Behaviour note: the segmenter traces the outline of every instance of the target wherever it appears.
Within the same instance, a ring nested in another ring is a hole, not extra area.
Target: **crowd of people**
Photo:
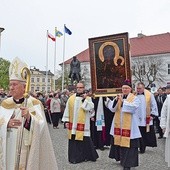
[[[94,149],[104,150],[105,148],[110,147],[110,152],[108,157],[120,162],[124,169],[129,169],[132,167],[138,166],[138,153],[143,154],[145,153],[147,147],[157,147],[157,140],[156,133],[159,133],[158,140],[165,138],[169,139],[168,132],[164,136],[165,129],[168,125],[165,119],[168,111],[164,109],[164,118],[161,119],[161,113],[163,105],[169,93],[170,86],[162,88],[161,87],[153,93],[150,90],[146,89],[144,83],[140,82],[137,84],[135,90],[132,90],[131,83],[125,81],[122,85],[122,93],[115,97],[93,97],[91,89],[86,90],[83,83],[78,83],[73,94],[66,89],[62,92],[51,93],[43,100],[39,98],[44,103],[45,107],[46,119],[48,123],[52,123],[54,128],[57,128],[60,120],[68,130],[70,135],[69,140],[69,144],[68,159],[70,163],[77,163],[88,160],[95,161],[98,157],[97,153]],[[85,100],[87,96],[91,98],[90,103],[94,105],[88,109],[83,108],[87,112],[84,117],[79,117],[78,109],[83,107]],[[83,141],[85,142],[79,144],[79,139],[76,139],[76,134],[80,135],[83,130]],[[166,148],[166,159],[165,159],[169,167],[169,154]],[[130,142],[124,146],[121,140],[128,141]],[[88,157],[87,153],[88,153],[95,157]],[[121,121],[128,122],[126,125]],[[166,147],[168,147],[169,142],[167,141]],[[123,131],[122,127],[125,127],[125,131]],[[74,95],[75,99],[71,101]],[[81,129],[79,133],[79,125]],[[126,136],[122,136],[124,132]],[[131,117],[128,117],[130,112]],[[81,119],[84,119],[83,124]],[[80,148],[85,149],[85,152]],[[162,122],[164,119],[164,126]],[[91,148],[87,148],[88,145]]]
[[[157,140],[164,140],[166,137],[165,152],[165,160],[170,168],[170,86],[165,87],[153,92],[145,88],[144,82],[137,83],[135,89],[132,89],[132,83],[128,80],[122,81],[122,93],[116,95],[111,97],[94,97],[92,93],[91,89],[85,89],[85,85],[81,81],[76,84],[76,88],[73,92],[66,89],[62,91],[59,90],[45,94],[38,92],[25,97],[25,92],[26,80],[15,72],[22,70],[19,68],[26,65],[17,58],[13,61],[9,71],[10,85],[9,83],[10,90],[9,95],[5,94],[4,90],[0,88],[0,151],[2,151],[2,155],[0,158],[0,167],[4,170],[12,170],[16,168],[24,168],[33,170],[42,169],[57,169],[57,164],[51,141],[47,124],[52,124],[53,128],[58,130],[60,121],[64,128],[68,130],[68,161],[72,164],[89,161],[95,162],[99,156],[96,150],[99,149],[103,151],[107,146],[110,150],[108,157],[119,161],[124,170],[128,170],[139,165],[139,154],[145,154],[147,147],[157,147]],[[42,147],[48,144],[48,149]],[[22,137],[24,141],[18,142]],[[158,139],[155,133],[159,134]]]

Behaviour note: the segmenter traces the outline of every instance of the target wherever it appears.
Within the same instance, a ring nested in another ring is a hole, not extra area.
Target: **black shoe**
[[[138,152],[142,154],[146,152],[145,151],[144,149],[139,149],[139,151]]]
[[[106,149],[103,147],[101,147],[100,150],[103,151]]]
[[[164,138],[163,137],[163,136],[159,136],[158,139]]]
[[[74,164],[78,163],[74,161],[73,162],[69,162],[70,164]]]
[[[123,170],[130,170],[130,167],[124,167]]]
[[[140,149],[140,153],[143,154],[145,153],[145,151],[141,150]]]
[[[146,147],[140,147],[139,150],[141,154],[145,153]]]

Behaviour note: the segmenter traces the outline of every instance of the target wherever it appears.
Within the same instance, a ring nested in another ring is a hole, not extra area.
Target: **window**
[[[40,89],[39,85],[37,88],[37,91],[41,90]]]
[[[50,83],[50,79],[48,79],[48,83]]]
[[[170,74],[170,64],[168,64],[168,74]]]
[[[45,91],[45,87],[42,87],[42,91]]]
[[[41,81],[40,80],[40,78],[37,78],[37,82]]]
[[[42,78],[42,82],[45,82],[45,78]]]
[[[34,82],[34,78],[31,78],[31,82]]]
[[[34,87],[31,87],[31,92],[34,92]]]
[[[51,90],[51,88],[49,86],[47,90],[49,93]]]

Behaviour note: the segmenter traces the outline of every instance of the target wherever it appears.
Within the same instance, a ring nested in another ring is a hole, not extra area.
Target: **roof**
[[[130,38],[130,46],[131,56],[133,57],[149,55],[157,54],[161,54],[170,53],[170,33],[168,32],[166,33],[154,35],[146,36],[142,34],[140,34],[140,36],[132,38]],[[76,58],[81,62],[89,62],[90,60],[89,53],[89,49],[87,49],[76,55]],[[72,60],[72,58],[71,58],[67,60],[66,59],[65,64],[70,64],[70,63]],[[62,64],[61,62],[60,66]]]
[[[34,68],[35,69],[30,69],[30,71],[36,71],[44,75],[46,75],[46,71],[42,71],[38,69]],[[48,71],[48,75],[54,76],[54,75],[49,69]]]
[[[132,38],[130,39],[131,49],[131,55],[132,57],[137,56],[151,55],[156,54],[160,54],[169,53],[170,51],[170,34],[169,32],[167,33],[154,35],[148,36],[144,36]]]

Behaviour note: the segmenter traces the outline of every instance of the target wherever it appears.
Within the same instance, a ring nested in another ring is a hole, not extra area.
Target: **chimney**
[[[137,37],[140,38],[147,36],[143,34],[141,34],[143,33],[138,33]]]

